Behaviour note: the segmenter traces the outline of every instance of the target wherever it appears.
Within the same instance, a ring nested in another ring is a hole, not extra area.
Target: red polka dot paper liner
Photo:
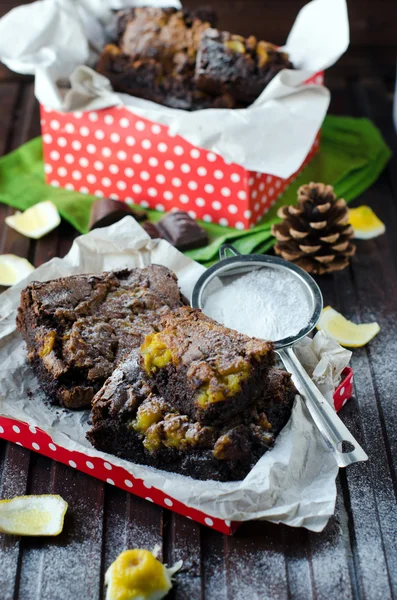
[[[137,116],[122,106],[112,107],[97,111],[62,113],[41,106],[41,118],[46,180],[50,185],[97,196],[132,202],[143,207],[164,211],[175,209],[187,211],[191,217],[243,230],[254,226],[270,208],[289,185],[310,161],[319,149],[319,135],[315,141],[299,170],[287,179],[247,170],[239,165],[227,162],[220,155],[194,146],[180,136],[171,134],[168,127]],[[323,83],[323,76],[320,72],[305,82],[318,85]]]
[[[152,486],[141,479],[136,478],[124,468],[113,464],[111,454],[106,461],[101,457],[87,455],[78,451],[72,451],[54,442],[50,436],[40,428],[31,426],[21,421],[6,417],[0,416],[0,437],[28,449],[32,450],[117,487],[134,494],[158,505],[167,508],[188,518],[226,534],[232,534],[239,524],[210,516],[196,509],[189,507]]]
[[[42,429],[8,417],[0,416],[0,437],[28,449],[32,450],[71,467],[147,500],[209,527],[222,533],[230,535],[234,533],[241,523],[239,522],[220,519],[188,506],[160,490],[148,484],[143,480],[135,477],[124,468],[112,463],[112,455],[108,455],[105,459],[100,456],[91,456],[78,451],[72,451],[54,442],[52,438]],[[335,409],[339,410],[353,394],[353,371],[348,366],[343,372],[343,381],[335,392],[334,397]]]
[[[346,367],[342,373],[342,381],[336,390],[333,397],[335,410],[338,412],[344,405],[353,395],[353,371],[350,367]]]

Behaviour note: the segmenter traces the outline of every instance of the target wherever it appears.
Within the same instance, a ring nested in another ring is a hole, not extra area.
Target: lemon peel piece
[[[0,255],[0,285],[6,286],[10,286],[14,285],[34,271],[34,266],[27,260],[12,254]]]
[[[317,329],[325,331],[327,333],[343,346],[350,347],[361,347],[365,345],[379,333],[380,327],[378,323],[358,324],[352,322],[348,320],[341,314],[335,310],[331,306],[327,306],[322,312],[319,320],[317,324]]]
[[[380,220],[369,206],[364,205],[356,208],[349,209],[349,222],[352,226],[354,230],[354,237],[357,239],[371,239],[385,233],[386,229],[385,224]]]
[[[176,571],[180,569],[183,561],[179,561],[174,567],[170,568],[163,564],[156,558],[157,552],[157,547],[151,552],[144,549],[137,549],[127,550],[121,553],[108,569],[105,575],[105,584],[108,586],[107,591],[106,600],[160,600],[165,597],[172,587],[172,577]]]
[[[0,501],[0,532],[13,535],[32,536],[58,536],[62,531],[64,523],[64,519],[68,506],[67,502],[59,495],[26,495]]]
[[[48,200],[36,204],[31,207],[22,213],[18,212],[13,215],[6,217],[5,221],[7,225],[14,229],[21,234],[32,239],[39,239],[54,229],[60,224],[61,220],[58,210],[54,203]]]

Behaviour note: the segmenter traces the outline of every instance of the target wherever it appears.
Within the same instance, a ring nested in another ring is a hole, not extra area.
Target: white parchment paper
[[[169,126],[172,133],[179,134],[193,144],[220,154],[225,160],[239,164],[248,169],[287,178],[300,168],[312,145],[328,108],[330,96],[327,89],[319,85],[303,85],[304,81],[316,72],[333,65],[347,49],[349,42],[349,27],[345,0],[312,0],[300,12],[285,46],[298,70],[284,70],[276,76],[253,105],[246,109],[214,109],[191,112],[168,108],[148,101],[113,92],[110,82],[92,69],[106,41],[106,35],[111,17],[111,9],[142,4],[181,7],[178,0],[41,0],[14,9],[0,20],[0,59],[15,72],[36,74],[36,96],[45,106],[62,111],[99,109],[115,105],[123,105],[140,116]],[[71,89],[66,89],[64,81],[70,77]]]
[[[302,526],[314,531],[321,531],[334,511],[336,496],[335,480],[338,470],[332,455],[328,452],[301,399],[297,396],[291,419],[278,437],[274,448],[263,456],[245,479],[240,482],[224,483],[196,481],[190,478],[131,463],[95,450],[86,439],[88,411],[66,411],[43,402],[43,397],[29,364],[25,345],[15,328],[15,319],[21,290],[32,280],[42,281],[74,274],[100,271],[123,267],[142,267],[152,262],[167,266],[177,274],[182,292],[189,298],[194,285],[204,268],[183,255],[163,240],[151,240],[131,216],[110,227],[99,229],[77,239],[68,255],[63,259],[56,258],[38,268],[27,278],[0,296],[0,414],[30,423],[46,431],[56,443],[74,451],[84,452],[89,456],[100,456],[114,464],[123,467],[132,474],[187,505],[219,518],[240,521],[259,519],[285,523],[292,526]]]
[[[340,346],[338,342],[323,331],[319,331],[313,338],[306,337],[300,343],[295,346],[295,352],[299,360],[304,366],[306,371],[331,406],[335,409],[333,396],[336,388],[341,383],[341,376],[342,372],[348,365],[352,356],[352,352]]]

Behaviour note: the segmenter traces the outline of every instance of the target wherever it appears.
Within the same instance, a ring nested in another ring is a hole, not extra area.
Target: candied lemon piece
[[[137,431],[141,433],[145,433],[152,425],[157,423],[162,420],[163,414],[159,405],[153,402],[149,404],[141,405],[138,409],[136,419],[132,423],[133,428]]]
[[[225,42],[225,47],[230,50],[234,52],[244,54],[245,52],[245,47],[244,45],[241,41],[234,39]]]
[[[380,328],[378,323],[360,324],[356,324],[348,320],[330,306],[323,309],[323,310],[317,325],[317,328],[326,332],[343,346],[352,347],[361,347],[365,345],[380,332]]]
[[[235,395],[240,392],[242,382],[248,378],[251,369],[251,365],[242,363],[242,364],[233,365],[222,373],[220,372],[215,373],[213,378],[216,382],[214,389],[214,381],[205,382],[200,388],[196,400],[197,404],[204,409],[208,404],[223,401],[227,397]]]
[[[33,265],[27,260],[12,254],[7,254],[3,255],[0,255],[0,285],[7,286],[11,286],[17,283],[34,271]]]
[[[13,215],[6,217],[5,221],[7,225],[29,238],[38,239],[42,237],[54,229],[60,224],[61,220],[58,210],[54,203],[50,201],[43,201],[33,206],[22,213],[18,212]]]
[[[352,226],[354,230],[354,237],[358,239],[370,239],[376,237],[385,233],[386,228],[384,224],[376,215],[370,207],[364,205],[357,208],[349,209],[349,222]]]
[[[158,427],[154,425],[149,428],[146,433],[143,441],[143,445],[148,452],[152,454],[158,451],[162,445],[161,432]]]
[[[54,536],[59,535],[62,531],[64,522],[64,518],[68,505],[60,495],[30,495],[28,496],[22,496],[0,501],[0,532],[14,535],[35,536]]]
[[[171,577],[181,566],[181,562],[177,563],[174,567],[169,569],[158,560],[154,555],[156,549],[152,552],[142,549],[135,549],[123,551],[111,565],[107,571],[105,577],[105,584],[108,586],[107,591],[106,600],[161,600],[168,592],[172,586]]]
[[[44,342],[39,354],[40,357],[43,358],[52,352],[55,343],[56,337],[56,331],[51,330],[53,331],[48,332],[44,338]]]
[[[163,368],[173,360],[172,352],[171,351],[163,340],[160,333],[154,333],[146,336],[140,350],[144,360],[144,369],[149,376],[158,371],[156,370]]]

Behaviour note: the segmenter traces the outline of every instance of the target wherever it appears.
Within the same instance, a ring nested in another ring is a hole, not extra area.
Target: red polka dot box
[[[172,136],[167,126],[139,117],[123,106],[117,106],[95,111],[64,113],[41,106],[46,181],[51,185],[98,196],[127,201],[161,211],[176,209],[185,210],[194,218],[244,230],[254,226],[264,215],[288,186],[310,161],[319,149],[319,134],[315,140],[300,168],[287,179],[263,173],[250,171],[239,165],[227,162],[218,154],[194,146],[179,135]],[[305,83],[323,84],[323,73],[318,73]]]
[[[72,451],[54,442],[46,432],[39,428],[31,426],[19,420],[0,416],[0,437],[46,456],[122,489],[184,516],[225,534],[233,534],[241,523],[236,521],[229,521],[214,517],[194,508],[190,507],[148,484],[144,480],[136,478],[125,469],[112,463],[112,458],[109,454],[106,460],[97,456],[90,456],[78,451]],[[342,374],[342,382],[336,390],[334,396],[334,402],[336,410],[340,409],[353,394],[353,373],[351,368],[347,367]]]

